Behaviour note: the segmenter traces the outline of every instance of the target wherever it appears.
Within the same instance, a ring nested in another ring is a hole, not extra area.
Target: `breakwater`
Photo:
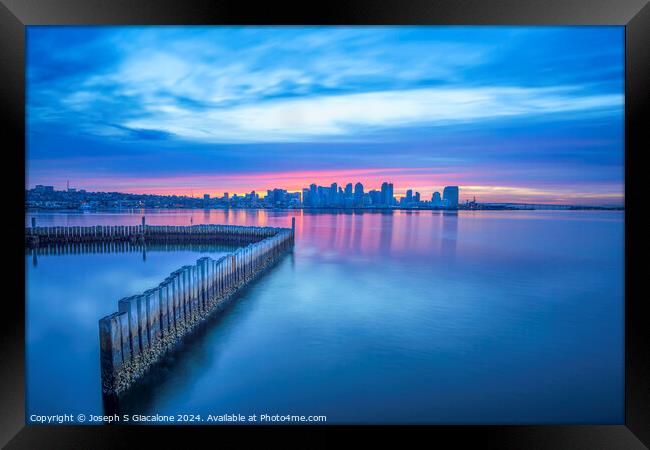
[[[114,242],[135,242],[143,239],[149,242],[193,242],[204,241],[213,243],[220,242],[255,242],[275,235],[278,229],[270,227],[245,227],[230,225],[157,226],[145,225],[144,220],[142,225],[132,226],[105,226],[35,227],[26,228],[25,235],[25,246],[32,247],[55,244]]]
[[[251,227],[225,225],[155,226],[145,225],[144,220],[142,226],[46,227],[26,228],[26,246],[31,253],[40,248],[64,248],[91,247],[116,249],[127,247],[124,243],[142,243],[166,246],[176,243],[236,243],[241,246],[219,259],[201,257],[194,265],[186,265],[173,272],[157,286],[140,294],[119,300],[116,312],[99,319],[99,337],[102,392],[104,396],[116,397],[125,392],[158,361],[200,323],[217,311],[240,289],[258,276],[294,245],[295,218],[291,228]]]

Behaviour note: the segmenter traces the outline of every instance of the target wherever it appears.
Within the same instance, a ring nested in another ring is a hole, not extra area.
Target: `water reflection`
[[[147,224],[154,225],[224,224],[241,225],[290,227],[292,217],[296,217],[296,239],[300,241],[304,236],[317,237],[321,249],[336,250],[340,252],[353,251],[364,254],[380,254],[388,256],[392,254],[414,251],[422,247],[422,237],[430,230],[432,223],[431,211],[387,211],[333,210],[326,213],[314,210],[303,211],[243,210],[174,210],[156,211],[136,210],[125,212],[120,212],[89,214],[73,213],[68,214],[46,213],[38,213],[26,215],[26,225],[31,217],[36,217],[38,226],[67,226],[88,225],[90,217],[93,225],[138,225],[141,215],[147,216]],[[444,216],[446,213],[437,212],[433,214]]]
[[[442,235],[440,241],[440,249],[441,257],[453,262],[455,256],[458,238],[458,213],[449,211],[440,214],[442,219]]]
[[[104,399],[103,410],[105,414],[130,414],[155,413],[157,404],[164,402],[165,398],[161,398],[160,393],[174,391],[183,381],[197,376],[203,368],[217,365],[222,352],[227,352],[227,348],[222,345],[214,346],[214,341],[222,333],[231,331],[238,326],[237,322],[241,317],[242,311],[253,306],[257,299],[249,294],[254,282],[240,290],[208,320],[200,324],[189,334],[184,337],[182,342],[166,355],[119,400],[112,399]],[[278,265],[293,255],[289,253],[280,258],[274,265]]]
[[[118,299],[140,293],[157,285],[167,276],[182,265],[195,263],[202,255],[217,258],[236,249],[236,246],[199,243],[189,244],[160,243],[143,245],[126,242],[105,242],[101,243],[77,243],[65,245],[50,245],[26,250],[26,332],[27,382],[28,386],[27,403],[31,411],[55,414],[63,409],[77,413],[101,412],[102,408],[99,369],[99,348],[97,324],[100,318],[115,311]]]
[[[73,254],[95,254],[118,253],[141,253],[143,261],[146,261],[147,252],[165,252],[186,251],[204,253],[226,253],[238,248],[234,245],[226,243],[213,243],[197,242],[193,243],[165,241],[159,242],[140,242],[118,241],[109,241],[105,242],[81,242],[48,244],[35,247],[25,247],[25,254],[32,256],[33,267],[37,265],[38,257],[59,256]]]
[[[571,211],[432,212],[428,211],[360,212],[180,210],[145,212],[148,224],[218,223],[288,227],[296,216],[296,248],[267,276],[261,277],[226,313],[216,327],[207,327],[184,352],[174,357],[131,405],[151,414],[238,412],[242,414],[268,412],[328,415],[328,423],[396,422],[457,423],[481,422],[504,423],[620,423],[623,419],[623,291],[623,214],[618,212]],[[101,412],[97,346],[97,318],[114,311],[116,299],[148,289],[181,265],[191,263],[211,249],[158,251],[149,246],[128,252],[108,248],[89,255],[74,248],[62,254],[47,248],[37,255],[26,253],[27,282],[27,408],[37,414]],[[77,214],[35,213],[38,225],[138,224],[143,211],[127,213]]]

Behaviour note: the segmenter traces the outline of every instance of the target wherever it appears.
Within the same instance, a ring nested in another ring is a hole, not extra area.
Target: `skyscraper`
[[[388,183],[387,203],[389,206],[394,204],[394,190],[393,183]]]
[[[312,206],[317,206],[319,203],[318,188],[316,184],[312,183],[310,186],[310,201]]]
[[[353,195],[353,187],[352,183],[348,183],[345,188],[345,197],[347,198],[351,198]]]
[[[336,182],[335,182],[331,184],[330,189],[330,193],[329,204],[332,205],[336,205],[337,203],[337,197],[338,187]]]
[[[383,200],[381,192],[376,190],[373,190],[369,191],[369,196],[370,204],[374,205],[378,205],[382,204]]]
[[[446,186],[443,191],[443,200],[445,203],[447,208],[452,209],[458,209],[459,195],[459,186]]]
[[[363,206],[364,190],[363,185],[359,182],[357,182],[355,186],[354,195],[354,205],[357,206]]]
[[[432,202],[432,206],[437,207],[441,206],[442,201],[440,193],[436,191],[436,192],[433,193],[431,201]]]
[[[389,203],[389,186],[388,182],[383,182],[381,186],[381,192],[380,203],[384,205],[388,205]]]
[[[406,202],[407,204],[413,201],[412,194],[413,196],[413,191],[410,189],[409,188],[406,192]]]

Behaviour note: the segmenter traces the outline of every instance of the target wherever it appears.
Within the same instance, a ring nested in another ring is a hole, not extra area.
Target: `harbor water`
[[[38,226],[139,225],[143,213],[151,225],[225,224],[288,227],[296,216],[295,249],[253,284],[242,291],[231,305],[164,361],[157,373],[130,394],[129,409],[137,414],[245,414],[325,415],[330,423],[624,423],[624,211],[393,211],[389,212],[269,210],[135,210],[119,212],[27,212],[26,227],[34,216]],[[99,370],[98,319],[113,312],[118,300],[154,287],[171,272],[204,256],[217,257],[233,249],[219,245],[129,247],[88,251],[25,251],[26,285],[27,418],[32,414],[103,414]]]

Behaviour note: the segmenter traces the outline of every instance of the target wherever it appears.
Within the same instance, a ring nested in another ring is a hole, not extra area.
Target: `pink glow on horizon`
[[[370,169],[316,170],[241,174],[127,178],[123,177],[95,177],[87,179],[69,177],[71,187],[93,191],[117,192],[141,194],[176,195],[200,197],[207,193],[212,197],[221,197],[224,192],[241,195],[253,191],[264,197],[267,189],[280,188],[293,192],[300,192],[312,183],[328,187],[335,181],[343,189],[347,183],[363,183],[365,193],[372,189],[379,190],[383,181],[394,183],[394,193],[397,198],[404,196],[407,188],[420,193],[422,200],[430,200],[434,191],[442,193],[443,186],[452,185],[460,186],[461,201],[470,200],[475,196],[478,202],[505,202],[567,204],[622,204],[624,199],[624,186],[615,183],[572,186],[503,186],[488,184],[476,184],[471,180],[484,177],[482,173],[468,173],[446,172],[433,168],[368,168]],[[68,179],[65,175],[43,176],[36,181],[30,180],[30,187],[36,184],[54,185],[56,189],[64,189]]]

